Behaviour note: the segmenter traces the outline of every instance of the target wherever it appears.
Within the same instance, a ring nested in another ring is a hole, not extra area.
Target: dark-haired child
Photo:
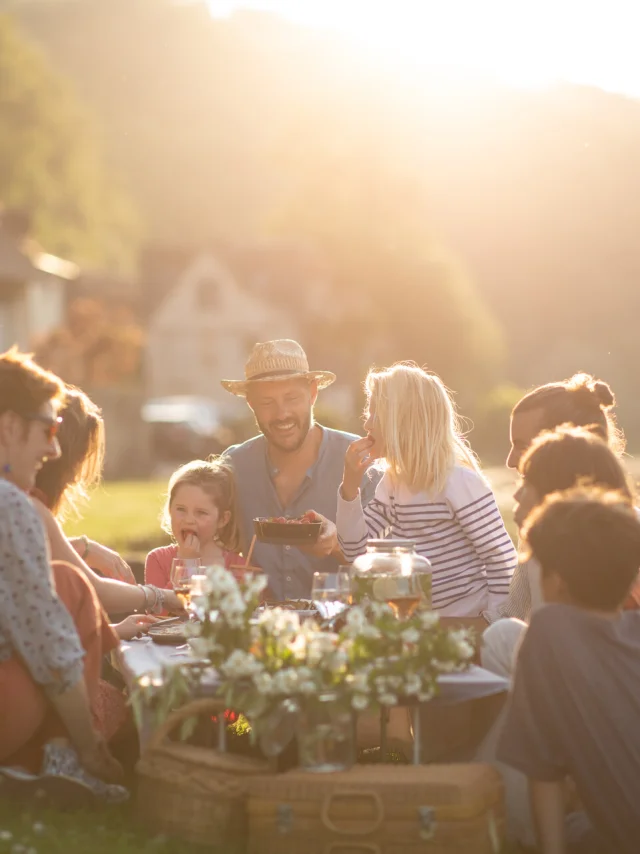
[[[497,758],[528,776],[541,854],[583,853],[588,854],[637,854],[640,843],[640,612],[619,610],[637,576],[640,565],[640,522],[626,495],[594,489],[580,488],[550,495],[530,516],[522,534],[530,551],[540,565],[543,596],[547,605],[536,612],[520,646],[513,689]],[[585,811],[566,822],[562,780],[572,777]]]

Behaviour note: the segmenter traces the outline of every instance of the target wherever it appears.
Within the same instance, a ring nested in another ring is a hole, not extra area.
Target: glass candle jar
[[[368,541],[366,552],[355,560],[352,567],[352,588],[354,602],[361,602],[365,600],[385,602],[391,606],[399,619],[404,619],[411,615],[418,606],[431,608],[431,565],[428,559],[418,554],[414,541],[382,539]]]

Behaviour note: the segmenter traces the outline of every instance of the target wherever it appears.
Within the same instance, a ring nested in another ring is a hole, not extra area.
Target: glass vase
[[[354,764],[355,759],[353,718],[351,712],[339,705],[337,696],[333,693],[326,693],[304,703],[299,715],[297,731],[299,762],[301,768],[308,771],[324,773],[346,770]]]

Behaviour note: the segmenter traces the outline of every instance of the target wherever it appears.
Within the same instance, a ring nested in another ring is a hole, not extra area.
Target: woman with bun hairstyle
[[[563,424],[597,427],[599,434],[616,454],[622,455],[625,444],[623,436],[617,425],[613,410],[616,401],[613,392],[607,383],[585,373],[578,373],[568,380],[546,384],[538,387],[527,394],[518,402],[511,413],[510,430],[511,449],[506,463],[509,468],[518,469],[521,458],[536,436],[545,430],[552,430]]]
[[[527,394],[518,402],[511,413],[510,430],[511,449],[507,461],[507,467],[520,470],[522,458],[537,436],[544,431],[551,431],[562,425],[588,427],[606,442],[613,454],[619,457],[623,454],[625,446],[624,436],[617,424],[614,413],[615,397],[609,385],[605,382],[585,373],[578,373],[569,379],[540,386]],[[525,561],[518,565],[512,578],[508,598],[497,607],[483,613],[489,624],[506,617],[528,622],[532,605],[532,586],[534,590],[534,599],[539,598],[537,592],[538,569],[534,561]]]

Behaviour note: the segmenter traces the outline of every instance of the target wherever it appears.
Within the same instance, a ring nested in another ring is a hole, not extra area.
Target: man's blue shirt
[[[253,519],[258,517],[285,516],[298,517],[308,510],[314,510],[334,522],[336,518],[338,489],[342,481],[345,453],[349,445],[359,437],[353,434],[322,427],[323,434],[317,460],[307,472],[299,490],[287,507],[281,505],[272,479],[278,474],[269,461],[265,436],[261,435],[228,449],[225,453],[231,460],[235,474],[237,488],[239,523],[242,541],[242,551],[246,555],[253,533]],[[310,595],[313,572],[336,572],[337,562],[334,557],[321,558],[309,555],[292,546],[279,546],[257,542],[252,557],[252,564],[261,567],[269,578],[269,586],[277,600],[306,598]],[[372,498],[379,475],[375,472],[366,472],[362,484],[362,500],[364,505]]]

